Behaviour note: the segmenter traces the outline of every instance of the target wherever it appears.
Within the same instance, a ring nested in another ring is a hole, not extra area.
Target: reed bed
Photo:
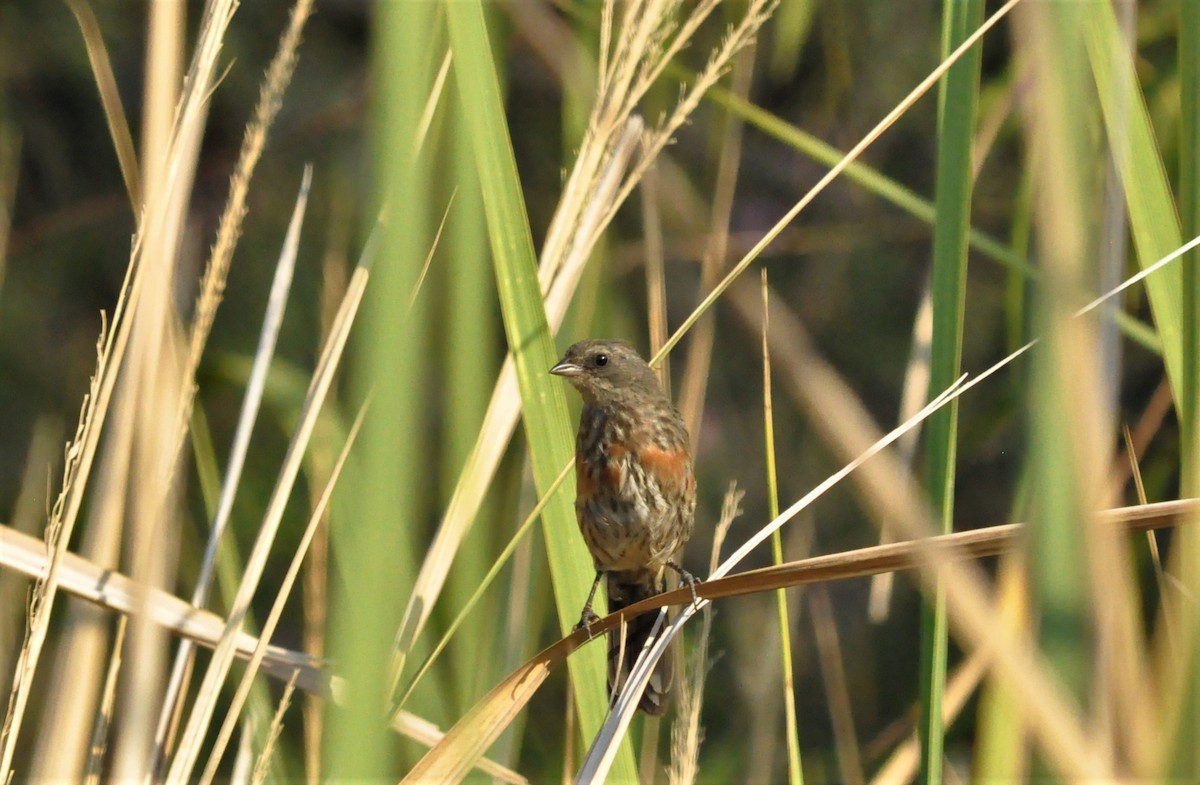
[[[0,781],[166,782],[826,782],[1193,781],[1200,777],[1200,461],[1199,168],[1195,4],[1008,0],[886,5],[805,0],[323,4],[101,4],[71,0],[58,9],[0,8],[0,110],[0,356],[7,361],[5,451],[0,470],[0,673],[10,689],[0,742]],[[674,392],[692,436],[701,493],[696,535],[682,558],[703,581],[601,619],[593,637],[640,613],[660,613],[660,628],[615,696],[606,687],[604,646],[573,629],[593,572],[571,508],[575,401],[547,371],[567,343],[604,334],[632,340]],[[680,657],[676,707],[663,721],[636,715],[637,692],[661,656]],[[57,88],[73,120],[48,101]]]

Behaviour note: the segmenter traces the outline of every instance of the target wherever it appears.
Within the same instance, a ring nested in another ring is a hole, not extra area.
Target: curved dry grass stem
[[[458,783],[539,688],[555,667],[563,663],[571,652],[635,616],[668,605],[684,606],[682,616],[693,612],[689,589],[681,588],[638,603],[593,623],[590,636],[581,630],[544,649],[491,689],[406,776],[404,783]],[[936,548],[948,558],[963,560],[996,555],[1014,549],[1021,541],[1023,524],[1011,524],[933,537],[926,540],[901,542],[806,559],[774,567],[755,570],[697,584],[696,590],[704,605],[715,599],[753,594],[823,582],[874,575],[881,572],[915,569],[924,564],[929,548]],[[1131,532],[1189,524],[1200,509],[1200,500],[1188,499],[1156,504],[1114,509],[1101,514],[1098,519],[1103,524],[1121,526]]]

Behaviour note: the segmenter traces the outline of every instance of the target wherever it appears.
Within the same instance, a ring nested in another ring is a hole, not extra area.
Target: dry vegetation
[[[1200,219],[1200,25],[1196,4],[1077,2],[819,3],[809,0],[452,3],[126,4],[71,0],[51,9],[17,1],[0,9],[0,397],[8,413],[0,472],[0,673],[11,687],[0,743],[0,781],[461,781],[692,782],[1193,781],[1200,776],[1200,505],[1200,276],[1195,269]],[[673,387],[694,439],[701,490],[698,532],[684,558],[705,582],[629,608],[624,615],[674,606],[618,696],[606,695],[603,648],[572,629],[592,572],[571,507],[572,416],[561,384],[546,373],[559,345],[601,333],[633,339]],[[662,722],[634,716],[638,692],[662,655],[687,663],[675,711]],[[60,422],[79,416],[64,449]]]

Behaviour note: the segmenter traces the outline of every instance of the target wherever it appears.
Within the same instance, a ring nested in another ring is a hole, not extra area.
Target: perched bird
[[[597,618],[590,608],[599,582],[606,577],[610,611],[616,611],[666,590],[664,567],[671,567],[694,592],[694,578],[673,561],[675,554],[691,535],[696,501],[692,459],[687,428],[650,367],[629,344],[618,340],[587,340],[572,345],[550,372],[564,377],[581,393],[584,402],[576,442],[577,517],[581,532],[593,558],[596,575],[579,625],[586,628]],[[621,687],[653,627],[656,614],[644,614],[629,621],[624,632],[618,629],[609,633],[608,674],[610,692]],[[672,658],[661,658],[638,706],[651,715],[663,714],[673,678]]]

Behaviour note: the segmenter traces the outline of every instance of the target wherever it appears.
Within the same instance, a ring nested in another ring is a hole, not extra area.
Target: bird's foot
[[[591,631],[591,625],[599,621],[600,617],[595,614],[590,606],[584,608],[579,621],[573,629],[576,631],[582,629],[586,630],[589,641],[593,637]]]
[[[696,590],[697,581],[692,574],[673,561],[667,561],[666,565],[675,571],[679,576],[681,582],[687,586],[691,595],[693,607],[698,610],[700,606],[700,602]]]

